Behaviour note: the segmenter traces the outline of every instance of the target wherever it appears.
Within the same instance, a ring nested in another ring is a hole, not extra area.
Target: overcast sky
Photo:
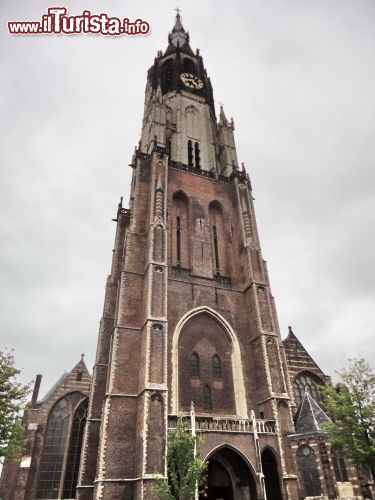
[[[192,50],[199,47],[213,85],[217,106],[222,101],[227,116],[235,119],[238,160],[245,163],[252,180],[263,255],[268,262],[272,290],[275,297],[283,338],[289,325],[327,375],[345,366],[349,357],[364,357],[375,367],[374,317],[375,289],[375,185],[375,2],[371,0],[251,0],[231,2],[220,0],[186,0],[180,3],[183,25],[190,33]],[[128,202],[131,169],[127,166],[140,136],[146,73],[158,51],[167,48],[167,36],[174,23],[176,0],[117,1],[79,0],[62,3],[71,15],[80,15],[84,9],[123,18],[147,20],[152,30],[144,37],[85,35],[11,36],[7,31],[6,21],[39,21],[48,8],[60,2],[1,0],[0,118],[1,122],[0,179],[0,313],[1,331],[0,346],[14,347],[23,380],[32,380],[37,373],[43,373],[42,394],[47,390],[65,370],[70,370],[84,352],[88,368],[92,370],[106,277],[109,272],[114,238],[116,206],[121,195]]]

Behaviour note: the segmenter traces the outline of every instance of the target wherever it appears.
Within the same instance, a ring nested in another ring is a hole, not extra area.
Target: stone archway
[[[252,472],[249,466],[239,453],[228,447],[223,447],[212,453],[207,460],[208,462],[208,487],[205,492],[200,495],[200,500],[258,500],[255,480]]]

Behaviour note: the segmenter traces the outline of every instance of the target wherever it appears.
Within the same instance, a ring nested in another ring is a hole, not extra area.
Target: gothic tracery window
[[[295,399],[298,406],[301,402],[305,393],[309,393],[317,402],[321,402],[321,396],[318,387],[321,383],[321,380],[315,375],[311,373],[307,372],[303,372],[296,377],[293,386]]]
[[[77,392],[69,394],[58,401],[53,407],[49,415],[40,465],[36,498],[41,500],[46,498],[53,499],[60,498],[63,492],[66,499],[66,494],[69,493],[68,499],[74,497],[77,481],[80,455],[83,435],[83,430],[86,420],[87,398],[83,399],[83,395]]]
[[[312,448],[306,445],[301,445],[297,451],[297,455],[298,463],[303,482],[306,497],[313,497],[321,495],[321,487],[317,465],[315,456]]]

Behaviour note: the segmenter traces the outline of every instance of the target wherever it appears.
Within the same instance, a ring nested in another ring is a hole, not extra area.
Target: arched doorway
[[[200,500],[258,500],[255,481],[251,470],[243,458],[231,448],[224,447],[215,451],[208,459],[208,486],[205,492],[200,495]]]
[[[281,492],[280,483],[276,458],[273,452],[269,449],[265,449],[262,453],[261,457],[262,463],[262,468],[264,476],[267,500],[280,500],[283,498]]]

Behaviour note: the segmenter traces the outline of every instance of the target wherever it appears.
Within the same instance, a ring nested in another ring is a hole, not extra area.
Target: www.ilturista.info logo
[[[120,19],[116,17],[110,17],[106,14],[93,15],[89,10],[84,10],[82,15],[74,16],[67,16],[67,9],[64,7],[52,7],[48,9],[48,14],[43,14],[41,22],[19,21],[8,21],[8,30],[10,34],[20,35],[39,34],[97,34],[113,36],[126,35],[146,35],[150,30],[149,24],[141,19],[130,22],[128,18]]]

